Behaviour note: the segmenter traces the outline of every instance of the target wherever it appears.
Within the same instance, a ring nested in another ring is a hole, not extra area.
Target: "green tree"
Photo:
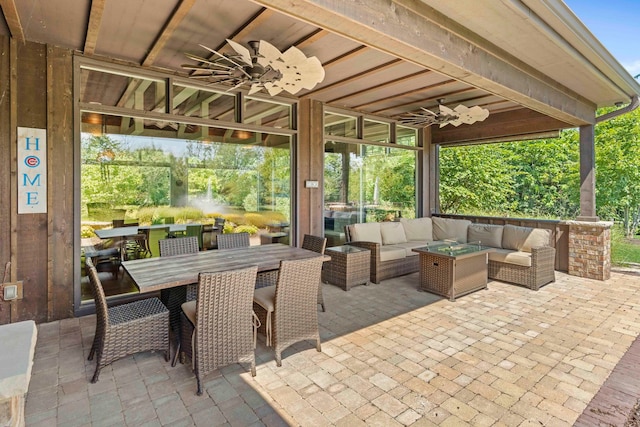
[[[511,208],[510,200],[514,193],[514,170],[503,149],[498,145],[473,145],[460,147],[445,147],[440,150],[440,210],[444,213],[490,213],[509,212]]]
[[[601,123],[595,126],[596,164],[596,203],[598,215],[604,218],[622,220],[627,238],[632,236],[637,232],[640,213],[640,109]],[[602,110],[599,114],[605,113],[610,110]]]

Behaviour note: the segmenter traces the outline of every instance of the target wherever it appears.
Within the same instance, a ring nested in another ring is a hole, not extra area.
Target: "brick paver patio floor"
[[[417,273],[345,292],[333,285],[323,285],[328,312],[319,313],[322,341],[322,354],[309,342],[301,342],[283,353],[283,367],[277,368],[271,350],[264,346],[263,336],[257,350],[257,377],[251,377],[246,366],[232,365],[204,377],[205,395],[197,397],[195,379],[187,364],[172,368],[159,353],[144,353],[121,360],[102,370],[98,384],[88,383],[95,366],[86,360],[93,338],[95,318],[90,316],[39,325],[38,342],[26,407],[27,426],[104,426],[117,425],[140,426],[284,425],[317,426],[429,425],[454,426],[573,426],[640,333],[640,275],[614,272],[610,281],[598,282],[557,273],[557,281],[536,292],[509,284],[489,282],[489,289],[470,294],[454,302],[417,290]]]

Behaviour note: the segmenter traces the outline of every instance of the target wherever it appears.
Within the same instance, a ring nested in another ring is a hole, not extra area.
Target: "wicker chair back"
[[[191,349],[195,352],[192,356],[197,382],[198,394],[202,393],[201,380],[206,374],[221,367],[234,363],[250,363],[252,376],[256,376],[254,329],[252,305],[257,266],[247,268],[216,273],[200,273],[196,306],[196,321],[195,330],[184,314],[181,319],[183,327],[181,348],[185,350]]]
[[[199,251],[198,237],[194,236],[188,236],[190,237],[171,238],[159,240],[160,257],[198,253]]]
[[[327,242],[327,238],[323,237],[316,236],[310,235],[304,235],[303,240],[301,247],[305,249],[324,254],[326,248]],[[325,312],[326,310],[322,289],[322,283],[320,282],[318,289],[318,304],[321,305],[322,311]]]
[[[318,326],[317,303],[317,291],[321,278],[321,272],[323,261],[322,257],[317,257],[301,260],[281,260],[278,280],[275,290],[273,321],[272,329],[276,363],[281,367],[281,354],[283,350],[295,343],[304,340],[316,340],[316,351],[321,351],[320,339]]]
[[[228,249],[244,247],[250,247],[250,238],[249,233],[245,232],[239,233],[221,234],[217,236],[218,249]]]

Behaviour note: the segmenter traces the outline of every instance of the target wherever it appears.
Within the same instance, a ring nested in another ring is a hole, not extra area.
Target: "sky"
[[[633,77],[640,74],[640,0],[563,0],[567,5],[594,35],[630,73]]]

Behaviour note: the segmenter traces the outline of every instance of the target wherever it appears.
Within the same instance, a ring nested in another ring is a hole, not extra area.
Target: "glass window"
[[[111,106],[147,111],[166,112],[166,85],[165,80],[156,80],[148,78],[82,67],[80,73],[80,102]]]
[[[245,99],[244,123],[283,129],[291,129],[291,106],[287,104],[268,101],[247,96]]]
[[[414,147],[417,146],[418,136],[417,129],[398,125],[396,128],[396,142],[398,145],[402,145]]]
[[[235,121],[235,95],[219,91],[208,90],[177,84],[173,84],[173,114],[191,117],[207,118],[216,120]]]
[[[356,138],[358,137],[357,132],[357,118],[355,117],[326,112],[324,116],[324,133],[327,135]]]
[[[260,244],[260,234],[274,223],[278,223],[281,231],[288,233],[291,207],[291,136],[199,126],[183,123],[107,115],[85,112],[81,116],[81,243],[84,253],[98,249],[115,250],[120,256],[105,259],[109,268],[102,277],[109,294],[114,295],[137,291],[126,275],[118,274],[118,260],[158,255],[158,240],[172,235],[160,225],[191,225],[180,233],[194,232],[204,246],[207,242],[200,226],[214,223],[215,218],[222,217],[226,220],[225,231],[247,231],[252,233],[252,244]],[[161,226],[150,229],[147,242],[151,254],[142,254],[133,250],[137,243],[127,239],[100,239],[95,231],[128,224],[143,226]],[[87,278],[81,277],[81,300],[92,299]]]
[[[377,145],[353,144],[331,141],[327,141],[325,145],[324,166],[324,221],[325,235],[328,239],[328,246],[336,246],[345,243],[344,226],[353,223],[391,220],[401,217],[415,217],[416,207],[416,151]]]
[[[365,119],[364,122],[364,132],[363,139],[370,141],[372,141],[384,143],[388,143],[390,139],[390,123],[381,122]]]

